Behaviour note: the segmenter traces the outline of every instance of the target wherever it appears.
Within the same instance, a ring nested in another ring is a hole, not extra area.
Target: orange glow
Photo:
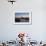
[[[26,34],[24,32],[20,32],[19,34]]]

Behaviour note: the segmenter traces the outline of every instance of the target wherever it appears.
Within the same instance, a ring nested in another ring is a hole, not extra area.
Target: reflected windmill
[[[19,33],[18,37],[20,38],[20,43],[19,41],[20,45],[21,46],[25,45],[24,40],[25,33]]]

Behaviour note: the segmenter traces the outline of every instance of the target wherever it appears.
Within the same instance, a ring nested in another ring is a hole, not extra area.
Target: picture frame
[[[26,11],[16,11],[14,17],[14,24],[19,25],[17,24],[22,25],[26,25],[31,24],[32,26],[32,11],[28,11],[30,10]]]

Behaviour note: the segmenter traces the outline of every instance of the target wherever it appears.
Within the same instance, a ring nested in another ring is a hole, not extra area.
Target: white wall
[[[0,40],[8,40],[15,39],[17,36],[18,32],[26,32],[30,34],[31,34],[31,38],[34,40],[40,41],[41,40],[46,40],[46,35],[45,37],[46,33],[46,12],[45,14],[46,11],[45,6],[46,8],[45,4],[46,6],[45,1],[46,0],[17,0],[15,4],[14,2],[13,6],[11,3],[7,2],[7,0],[0,0]],[[15,14],[16,10],[27,10],[30,9],[28,10],[32,9],[32,25],[14,25],[13,20],[14,12]]]

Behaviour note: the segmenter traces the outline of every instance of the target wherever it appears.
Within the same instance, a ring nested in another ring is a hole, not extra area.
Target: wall
[[[17,36],[18,32],[26,32],[30,34],[31,34],[31,38],[34,40],[41,41],[39,40],[44,40],[42,41],[46,40],[45,34],[46,36],[46,30],[45,32],[46,28],[46,20],[45,22],[46,18],[46,12],[45,14],[46,10],[45,8],[46,8],[45,4],[46,6],[45,1],[46,0],[17,0],[16,3],[13,4],[13,5],[9,2],[6,0],[0,0],[0,40],[12,40],[10,39],[14,40]],[[13,21],[13,17],[16,10],[27,10],[30,9],[28,10],[32,9],[32,25],[14,25]]]

